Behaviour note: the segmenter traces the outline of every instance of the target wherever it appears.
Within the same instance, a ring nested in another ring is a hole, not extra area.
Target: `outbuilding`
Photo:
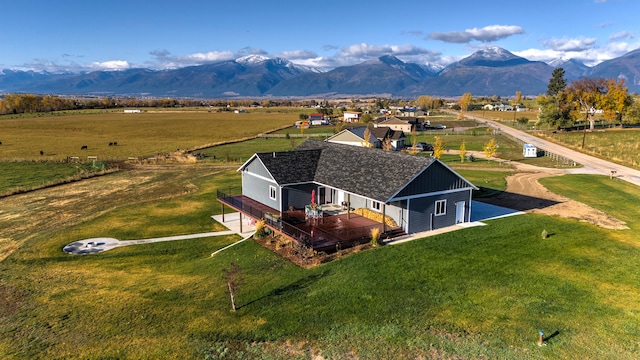
[[[523,156],[526,158],[533,158],[537,157],[537,152],[538,152],[537,148],[533,145],[531,144],[525,143],[523,147]]]

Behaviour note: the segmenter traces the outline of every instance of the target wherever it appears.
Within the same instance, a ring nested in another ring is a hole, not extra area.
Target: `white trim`
[[[276,201],[277,199],[277,189],[275,186],[269,185],[269,199],[272,200]]]
[[[256,174],[251,172],[243,171],[242,172],[242,173],[259,179],[267,181],[274,184],[278,185],[276,181],[273,179],[268,178],[261,175]]]
[[[382,203],[378,201],[372,200],[371,203],[370,207],[372,211],[373,210],[378,212],[382,212],[383,203]]]
[[[442,199],[440,200],[436,200],[434,203],[434,216],[443,216],[447,214],[447,199]],[[439,204],[442,203],[444,204],[443,208],[443,212],[439,213],[438,212],[438,204]]]
[[[424,198],[434,196],[455,193],[465,191],[473,190],[472,188],[468,187],[467,188],[463,188],[451,190],[447,190],[435,192],[426,193],[415,195],[399,197],[400,198],[392,198],[387,201],[388,202],[398,201],[412,199]]]

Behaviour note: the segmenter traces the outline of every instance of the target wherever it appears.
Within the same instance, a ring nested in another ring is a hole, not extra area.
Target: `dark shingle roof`
[[[304,151],[296,151],[265,153],[257,153],[256,155],[271,174],[276,182],[281,185],[286,184],[290,184],[313,181],[317,168],[321,152],[318,148]]]
[[[383,202],[387,201],[398,191],[420,173],[435,160],[431,158],[410,155],[402,153],[312,140],[307,140],[298,147],[294,152],[305,152],[311,150],[321,150],[317,163],[314,181]]]

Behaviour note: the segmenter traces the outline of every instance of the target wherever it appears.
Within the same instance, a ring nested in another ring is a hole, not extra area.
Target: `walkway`
[[[237,234],[241,236],[245,239],[253,233],[254,227],[250,226],[244,218],[243,228],[244,232],[240,233],[239,228],[239,213],[232,213],[230,214],[225,214],[225,223],[222,222],[221,216],[212,216],[213,219],[226,226],[230,230],[215,232],[182,235],[136,240],[127,240],[121,241],[117,239],[104,237],[102,238],[93,238],[72,242],[64,247],[63,251],[70,254],[81,255],[94,254],[110,250],[118,247],[168,241],[172,241],[193,239]]]

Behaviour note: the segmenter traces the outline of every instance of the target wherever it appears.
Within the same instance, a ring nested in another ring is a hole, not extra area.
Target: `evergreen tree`
[[[565,78],[564,79],[565,72],[563,68],[555,68],[552,73],[552,77],[549,82],[547,91],[547,95],[556,96],[567,87],[567,82]]]

